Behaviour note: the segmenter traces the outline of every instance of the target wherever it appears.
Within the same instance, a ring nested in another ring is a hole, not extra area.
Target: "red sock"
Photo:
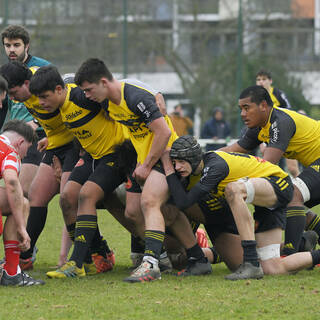
[[[9,240],[11,241],[4,241],[5,255],[6,262],[5,263],[4,268],[6,271],[8,275],[15,275],[17,272],[18,266],[19,264],[20,250],[18,247],[19,242],[14,240]]]

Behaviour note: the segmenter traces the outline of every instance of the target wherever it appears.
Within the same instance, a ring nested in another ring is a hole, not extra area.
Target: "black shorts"
[[[308,207],[311,208],[316,205],[320,204],[320,174],[319,169],[320,163],[320,159],[314,161],[311,165],[303,169],[303,171],[299,174],[298,178],[299,178],[305,183],[309,190],[310,194],[310,200],[309,200],[304,204]]]
[[[37,150],[38,145],[38,141],[45,137],[46,136],[43,130],[42,130],[38,132],[37,131],[38,138],[28,149],[26,156],[22,159],[22,164],[31,164],[39,166],[45,152],[41,152]]]
[[[76,165],[72,171],[68,181],[73,181],[83,185],[86,181],[90,181],[95,183],[101,187],[105,194],[109,194],[115,190],[119,185],[126,181],[126,177],[114,166],[114,162],[116,158],[115,153],[108,154],[99,159],[93,159],[87,152],[83,157],[81,157]]]
[[[232,212],[229,206],[227,204],[222,208],[214,211],[202,210],[205,216],[206,221],[205,228],[212,242],[222,233],[238,234],[237,226],[234,220]]]
[[[127,179],[127,181],[125,187],[125,188],[127,192],[138,193],[142,193],[142,190],[140,186],[132,175],[133,172],[132,172],[128,175]],[[152,170],[154,170],[160,173],[165,174],[164,169],[162,165],[162,163],[160,160],[153,166]]]
[[[292,200],[294,187],[291,179],[288,175],[287,177],[283,179],[275,176],[271,176],[267,177],[264,177],[272,186],[276,194],[278,200],[276,205],[275,208],[286,208],[289,202]]]
[[[293,185],[290,177],[289,176],[283,179],[275,176],[272,176],[264,178],[271,183],[276,194],[278,200],[276,205],[274,208],[270,208],[255,206],[254,216],[255,222],[255,233],[259,233],[277,228],[285,229],[286,223],[286,212],[285,210],[288,204],[291,200],[293,196]]]
[[[57,156],[61,163],[62,167],[62,172],[71,172],[73,169],[79,158],[79,149],[75,147],[75,145],[71,142],[67,144],[60,147],[54,148],[55,149],[46,150],[41,162],[51,166],[53,162],[53,155]]]
[[[268,231],[273,229],[280,228],[284,230],[286,225],[286,213],[285,208],[268,209],[268,208],[263,207],[255,206],[254,216],[255,224],[255,233],[258,233]]]

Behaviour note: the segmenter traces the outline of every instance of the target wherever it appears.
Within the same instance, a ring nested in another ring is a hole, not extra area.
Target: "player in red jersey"
[[[0,268],[0,285],[9,286],[7,285],[26,286],[45,284],[42,280],[36,280],[20,270],[19,263],[20,251],[24,251],[30,249],[30,238],[26,230],[26,221],[29,211],[29,205],[28,200],[24,198],[22,188],[18,177],[21,165],[21,160],[26,154],[28,149],[35,139],[35,134],[32,128],[22,121],[18,120],[11,120],[3,127],[3,132],[0,136],[0,178],[4,179],[5,186],[0,188],[0,206],[1,214],[0,219],[2,222],[2,215],[7,217],[3,229],[1,224],[0,234],[4,233],[3,236],[5,255],[5,262]]]

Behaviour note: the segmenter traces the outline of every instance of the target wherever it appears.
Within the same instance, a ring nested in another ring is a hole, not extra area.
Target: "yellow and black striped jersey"
[[[137,85],[121,82],[121,100],[119,106],[110,101],[106,101],[105,108],[111,118],[125,126],[130,139],[138,155],[137,161],[140,163],[144,162],[151,148],[154,138],[154,134],[149,130],[148,125],[156,119],[163,117],[156,103],[154,95],[146,89]],[[169,148],[178,137],[173,128],[170,118],[166,115],[165,119],[171,131],[171,136],[168,144]]]
[[[114,151],[114,146],[121,143],[125,140],[125,137],[122,125],[117,122],[107,118],[106,113],[99,103],[93,101],[86,98],[84,92],[74,84],[66,84],[67,94],[64,104],[60,108],[61,117],[64,124],[79,141],[81,145],[94,159],[98,159]]]
[[[266,178],[272,176],[279,177],[278,183],[281,188],[285,189],[289,185],[284,178],[289,177],[287,173],[283,171],[280,167],[262,159],[248,154],[236,153],[229,153],[221,151],[212,151],[207,153],[203,156],[204,166],[202,171],[200,180],[194,184],[192,188],[188,187],[185,189],[190,190],[187,194],[175,173],[167,177],[168,184],[175,203],[181,209],[185,209],[197,202],[202,208],[206,208],[211,211],[221,209],[225,202],[224,192],[226,185],[242,178]],[[196,181],[200,178],[196,177]]]
[[[284,92],[276,88],[272,87],[271,86],[269,93],[270,96],[273,102],[273,106],[276,107],[286,108],[291,109],[291,106],[289,101],[287,97]]]
[[[28,100],[24,102],[25,106],[35,119],[37,119],[44,130],[48,139],[48,145],[47,150],[48,150],[62,146],[72,141],[73,137],[72,133],[66,128],[62,121],[61,115],[58,109],[53,112],[49,112],[45,110],[40,106],[38,97],[32,95]]]
[[[320,158],[320,122],[294,111],[286,109],[274,107],[270,114],[267,124],[261,128],[247,128],[243,136],[239,139],[238,144],[243,148],[247,150],[252,150],[262,142],[264,142],[270,147],[276,148],[284,151],[284,157],[297,160],[303,165],[307,167],[316,160]]]

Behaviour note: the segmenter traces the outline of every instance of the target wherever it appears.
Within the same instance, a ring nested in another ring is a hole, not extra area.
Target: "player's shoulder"
[[[90,107],[101,108],[101,105],[97,102],[91,100],[87,98],[86,97],[84,91],[74,83],[70,83],[66,84],[66,87],[69,91],[69,101],[80,107],[92,109]]]
[[[294,121],[295,113],[295,111],[284,108],[277,107],[273,107],[272,113],[269,121],[273,123],[276,122],[280,125],[283,124],[281,121]]]

